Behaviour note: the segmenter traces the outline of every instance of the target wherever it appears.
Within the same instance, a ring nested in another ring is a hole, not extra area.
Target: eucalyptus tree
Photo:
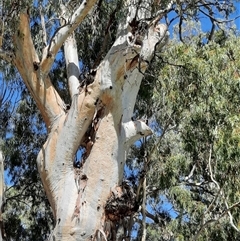
[[[73,1],[35,1],[31,4],[27,1],[5,1],[2,7],[0,54],[5,68],[15,67],[16,74],[20,76],[34,100],[46,126],[47,133],[45,141],[37,157],[38,170],[54,216],[55,226],[48,240],[130,240],[132,214],[138,210],[138,204],[129,184],[122,182],[127,153],[131,145],[139,139],[152,134],[152,130],[144,120],[132,118],[137,95],[142,79],[156,52],[162,49],[169,38],[168,27],[174,19],[179,19],[179,31],[180,41],[184,39],[181,29],[184,21],[198,16],[200,12],[211,20],[212,28],[207,40],[211,41],[214,30],[220,21],[214,15],[219,12],[226,18],[230,14],[232,4],[219,1],[162,1],[140,0],[122,1],[84,0],[79,2]],[[169,22],[166,15],[172,11],[177,15]],[[29,124],[31,128],[37,122],[34,117]],[[21,105],[25,108],[24,101],[30,100],[22,100]],[[146,236],[144,227],[143,240]],[[213,6],[217,12],[211,11]],[[160,23],[164,18],[166,23]],[[32,152],[36,151],[32,145]]]
[[[212,36],[213,40],[208,43],[204,40],[209,34],[201,31],[198,23],[191,23],[183,29],[184,36],[184,43],[180,43],[173,40],[168,44],[168,48],[163,51],[154,65],[159,67],[154,69],[160,72],[156,79],[151,102],[153,113],[145,112],[154,118],[153,131],[155,128],[155,135],[142,141],[142,145],[136,145],[129,158],[129,165],[134,170],[138,167],[140,175],[131,177],[135,182],[140,183],[147,197],[146,201],[148,205],[144,212],[145,221],[147,240],[169,240],[173,238],[177,240],[238,240],[240,236],[239,223],[239,210],[240,206],[239,197],[240,182],[239,173],[239,100],[238,96],[239,90],[239,72],[240,60],[238,55],[239,49],[239,36],[233,28],[231,31],[223,29],[215,32]],[[149,105],[149,100],[145,99],[138,102],[143,106]],[[141,235],[142,231],[140,227],[138,231]],[[185,36],[186,32],[191,33]],[[148,85],[149,81],[143,84]]]

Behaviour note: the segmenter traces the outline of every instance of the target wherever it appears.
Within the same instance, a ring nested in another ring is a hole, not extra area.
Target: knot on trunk
[[[133,215],[138,210],[139,206],[136,200],[136,195],[133,190],[133,189],[127,182],[123,182],[121,186],[116,186],[116,187],[112,189],[112,193],[105,206],[105,210],[106,216],[109,220],[114,221],[118,221],[124,217]]]

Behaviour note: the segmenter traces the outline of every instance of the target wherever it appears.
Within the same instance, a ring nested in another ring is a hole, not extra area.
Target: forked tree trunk
[[[143,28],[138,21],[149,16],[148,8],[151,1],[143,1],[144,8],[137,8],[138,1],[130,1],[126,22],[119,23],[118,35],[115,42],[99,66],[89,74],[88,79],[92,83],[79,87],[78,78],[79,70],[77,52],[73,32],[92,7],[96,1],[83,1],[81,5],[71,17],[72,24],[68,24],[60,29],[50,44],[46,47],[40,62],[33,45],[29,27],[29,17],[26,13],[20,15],[19,27],[14,40],[16,53],[6,57],[14,63],[35,100],[47,126],[49,132],[47,140],[37,158],[37,162],[42,181],[53,211],[56,222],[55,227],[49,240],[59,241],[82,240],[99,240],[113,239],[122,240],[121,236],[113,232],[119,219],[108,220],[110,215],[106,215],[105,208],[106,203],[111,194],[117,192],[117,188],[122,182],[124,166],[128,149],[139,138],[152,134],[150,129],[142,120],[132,121],[131,119],[137,94],[145,71],[153,56],[157,44],[164,44],[167,37],[167,30],[166,26],[157,22],[158,18],[151,22],[145,22],[144,32],[139,30]],[[70,94],[73,99],[69,111],[52,85],[48,75],[50,69],[57,52],[65,41],[65,54],[68,76]],[[85,148],[79,168],[74,168],[73,163],[76,152],[81,145]],[[69,14],[63,6],[61,16],[68,18]]]

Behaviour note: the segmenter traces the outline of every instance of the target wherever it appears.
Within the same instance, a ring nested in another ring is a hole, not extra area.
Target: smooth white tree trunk
[[[144,74],[153,56],[157,43],[163,46],[168,37],[167,28],[164,24],[158,24],[159,16],[154,17],[151,21],[145,22],[144,18],[149,18],[151,13],[151,0],[141,1],[141,5],[136,1],[126,1],[125,6],[128,13],[125,20],[119,24],[117,39],[98,67],[90,74],[92,79],[91,83],[80,87],[78,82],[79,70],[76,43],[73,32],[92,8],[96,1],[90,0],[84,0],[73,14],[66,12],[68,8],[62,6],[61,16],[67,21],[62,21],[63,26],[57,31],[49,45],[44,49],[41,61],[36,52],[31,36],[29,18],[27,13],[20,14],[18,31],[14,37],[15,54],[1,54],[1,56],[15,65],[36,102],[48,129],[48,137],[37,158],[38,169],[55,218],[56,224],[49,240],[55,241],[76,240],[80,241],[93,240],[106,240],[111,231],[106,225],[110,222],[114,222],[105,211],[106,202],[122,183],[123,173],[127,152],[130,146],[138,139],[151,134],[151,129],[141,120],[131,121],[138,91]],[[53,86],[48,75],[57,52],[63,44],[66,63],[69,89],[72,102],[69,110]],[[80,168],[74,168],[73,163],[76,153],[80,146],[84,146],[86,150],[83,155]],[[147,26],[144,32],[139,32],[133,29],[138,27],[135,22],[141,21]],[[117,234],[116,239],[121,241],[121,235]]]

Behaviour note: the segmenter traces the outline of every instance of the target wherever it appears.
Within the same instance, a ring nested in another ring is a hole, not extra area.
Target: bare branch
[[[194,164],[188,176],[185,177],[185,181],[188,181],[193,175],[196,168],[196,164]]]
[[[104,240],[105,241],[107,241],[107,239],[106,235],[104,231],[100,229],[96,230],[95,234],[92,240],[96,240],[99,241],[103,239],[99,236],[101,233]]]
[[[182,30],[183,18],[184,17],[180,16],[179,25],[179,37],[181,42],[184,43],[184,41],[182,35]]]
[[[83,20],[86,16],[91,10],[97,0],[84,0],[76,11],[74,12],[69,20],[66,25],[61,26],[54,34],[52,39],[49,44],[45,49],[41,63],[41,68],[44,76],[46,76],[48,72],[49,72],[54,60],[57,53],[65,41],[73,32]],[[63,6],[63,16],[64,14],[64,10],[65,8]]]
[[[219,191],[220,189],[220,194],[221,194],[224,200],[225,205],[227,210],[229,210],[229,208],[228,204],[226,200],[226,198],[224,194],[223,190],[221,190],[220,186],[217,181],[213,178],[213,175],[211,165],[211,161],[212,147],[210,147],[209,161],[208,166],[209,164],[209,170],[211,179],[215,184],[217,187]],[[230,211],[226,211],[229,217],[231,226],[237,231],[239,231],[239,230],[235,225],[233,222],[233,218],[231,213]]]
[[[208,38],[208,42],[210,42],[212,40],[215,28],[215,25],[213,21],[211,19],[212,25],[211,30]]]
[[[227,208],[225,211],[224,216],[226,212],[228,214],[231,226],[238,232],[240,232],[240,231],[235,224],[234,224],[232,215],[230,211],[232,208],[238,206],[240,203],[240,201],[236,203],[229,208],[228,204],[226,200],[225,198],[225,205]]]
[[[48,76],[44,78],[41,72],[39,58],[37,54],[32,40],[30,28],[29,23],[29,15],[26,13],[21,13],[20,16],[18,30],[14,36],[14,43],[16,51],[14,58],[11,60],[18,70],[27,87],[31,93],[37,105],[48,128],[49,128],[56,118],[58,116],[64,113],[64,102],[58,94],[52,84]]]
[[[224,203],[226,208],[217,219],[211,219],[205,222],[201,227],[194,237],[193,241],[194,240],[197,240],[202,230],[205,229],[208,224],[218,221],[227,214],[228,214],[230,221],[231,226],[237,231],[239,232],[240,231],[235,225],[233,222],[233,218],[231,212],[230,213],[231,209],[232,209],[240,204],[240,201],[236,203],[229,207],[227,202],[223,191],[218,182],[214,179],[211,165],[212,153],[212,146],[210,146],[208,164],[209,171],[210,173],[210,177],[212,181],[216,186],[218,190],[218,193],[213,200],[206,211],[204,213],[203,217],[204,219],[204,215],[210,211],[213,205],[219,196],[220,194],[224,200]]]
[[[44,16],[42,10],[42,6],[40,6],[40,10],[41,22],[43,33],[43,42],[45,45],[46,47],[47,45],[47,36],[45,24]]]
[[[212,152],[212,146],[210,146],[209,155],[208,165],[210,174],[210,177],[213,183],[216,185],[218,190],[220,190],[220,187],[218,183],[214,178],[213,176],[211,164]]]
[[[212,24],[211,30],[208,38],[208,42],[212,40],[215,28],[215,23],[213,18],[210,18],[210,20]],[[208,10],[209,14],[209,15],[213,17],[214,14],[211,4],[204,4],[204,7]]]
[[[169,11],[171,11],[173,4],[177,1],[173,0],[171,1],[170,1],[165,9],[161,10],[158,11],[155,15],[154,20],[153,18],[152,22],[154,25],[162,19],[164,15],[165,16]]]
[[[201,232],[202,231],[210,224],[214,222],[217,222],[218,221],[231,211],[232,209],[240,205],[240,201],[236,203],[231,206],[227,209],[223,211],[221,215],[216,219],[211,219],[204,223],[199,230],[195,235],[193,239],[193,240],[197,240]],[[234,224],[235,228],[234,229],[239,232],[239,230]]]
[[[232,22],[239,18],[240,18],[240,15],[232,19],[226,20],[220,20],[212,16],[204,11],[200,9],[198,10],[208,17],[213,21],[219,23],[225,23]]]
[[[142,214],[142,228],[143,230],[142,237],[141,241],[145,241],[146,239],[146,230],[147,232],[146,227],[146,177],[144,174],[144,178],[142,186],[143,191],[142,204],[142,210],[141,208]],[[146,159],[145,161],[145,166],[146,164]]]

